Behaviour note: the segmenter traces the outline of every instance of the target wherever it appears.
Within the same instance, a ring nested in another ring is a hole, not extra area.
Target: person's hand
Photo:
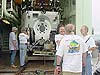
[[[85,67],[86,66],[86,62],[82,62],[82,66]]]
[[[14,46],[14,50],[17,50],[17,46]]]
[[[57,40],[56,42],[59,47],[59,45],[61,40]]]
[[[56,66],[55,70],[54,71],[54,75],[60,75],[61,73],[61,67],[60,66]]]
[[[28,35],[28,34],[25,30],[24,34]]]

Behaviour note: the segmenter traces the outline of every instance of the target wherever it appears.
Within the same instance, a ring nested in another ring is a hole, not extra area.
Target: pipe
[[[18,20],[14,17],[15,16],[7,12],[6,8],[7,6],[6,7],[7,0],[2,0],[3,3],[2,3],[4,15],[8,17],[9,18],[11,18],[18,22]]]
[[[3,1],[3,0],[1,2],[1,17],[0,18],[3,18],[3,3],[2,5]]]
[[[11,6],[10,4],[11,8],[6,10],[9,12],[10,11],[11,12],[15,15],[14,16],[18,17],[18,15],[13,8],[13,0],[11,0]]]

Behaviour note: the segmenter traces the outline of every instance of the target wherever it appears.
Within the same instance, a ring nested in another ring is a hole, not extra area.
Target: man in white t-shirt
[[[72,34],[73,30],[74,32],[75,26],[71,24],[69,24],[65,26],[66,34],[62,40],[61,41],[58,49],[56,53],[57,57],[57,63],[56,68],[55,68],[58,74],[55,75],[59,75],[59,74],[61,71],[61,64],[60,66],[61,59],[63,59],[62,68],[62,75],[81,75],[82,69],[82,64],[86,65],[84,64],[86,63],[81,61],[84,60],[85,62],[87,48],[86,47],[86,46],[83,40],[80,36]],[[83,56],[83,60],[82,58]]]
[[[25,59],[27,51],[27,42],[28,44],[27,40],[29,39],[28,33],[26,32],[26,28],[23,27],[21,30],[21,33],[19,35],[20,49],[20,65],[22,68],[25,64]]]
[[[10,56],[11,67],[14,68],[18,67],[14,65],[15,61],[16,51],[17,53],[18,48],[18,44],[16,34],[17,28],[16,27],[12,27],[12,31],[10,32],[9,39],[9,44]]]
[[[91,54],[93,50],[97,50],[96,49],[95,41],[92,36],[88,34],[88,27],[84,25],[80,28],[82,29],[80,30],[84,41],[86,44],[88,50],[86,58],[86,66],[83,66],[83,68],[82,75],[92,75],[92,63],[91,65],[92,54]]]

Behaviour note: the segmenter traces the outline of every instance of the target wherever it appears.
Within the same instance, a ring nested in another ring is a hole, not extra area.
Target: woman
[[[60,42],[62,39],[63,38],[64,38],[65,33],[65,29],[64,25],[59,25],[57,29],[58,29],[58,34],[55,35],[55,39],[56,47],[56,52],[58,50]],[[56,55],[55,57],[54,64],[53,64],[56,68],[57,63],[56,65],[57,60],[56,62]],[[56,69],[54,72],[54,75],[56,75],[57,71],[56,73]],[[61,61],[61,63],[62,63],[62,62]]]
[[[21,31],[21,33],[19,35],[20,49],[20,66],[24,66],[25,64],[25,59],[27,51],[27,41],[29,38],[29,37],[26,31],[26,28],[22,28]]]

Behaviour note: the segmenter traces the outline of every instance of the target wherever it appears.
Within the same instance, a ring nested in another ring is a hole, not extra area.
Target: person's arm
[[[82,66],[86,66],[86,58],[87,52],[86,52],[82,54]]]
[[[56,58],[57,62],[57,65],[60,66],[62,66],[60,64],[62,57],[61,57],[57,55],[57,60]]]
[[[57,40],[56,43],[56,45],[60,46],[59,45],[61,40]]]
[[[61,57],[57,55],[56,61],[57,59],[57,61],[54,73],[54,75],[58,75],[61,74],[61,65],[60,64],[62,57]]]
[[[11,41],[13,42],[13,45],[16,50],[16,40]]]
[[[26,37],[26,39],[29,39],[29,35],[28,32],[25,31],[24,33]]]
[[[90,38],[90,44],[89,42],[90,46],[88,49],[88,51],[92,51],[97,49],[97,47],[95,43],[95,39],[94,41],[93,37]]]
[[[16,46],[17,42],[16,41],[16,37],[15,33],[12,33],[11,38],[12,36],[12,41],[14,48],[15,51],[17,48],[17,44]]]
[[[65,48],[64,49],[65,44],[64,46],[64,41],[63,39],[60,43],[59,47],[56,53],[56,57],[57,55],[56,60],[57,61],[55,69],[56,75],[60,74],[61,72],[61,64],[62,66],[61,61],[64,54],[64,52],[63,52]]]
[[[59,35],[55,35],[55,41],[56,45],[59,45],[60,43],[58,36]]]
[[[83,49],[82,56],[82,66],[86,66],[86,59],[88,51],[88,46],[87,48],[86,42],[85,44],[83,39],[82,38],[83,43],[82,41],[83,44],[82,49]]]
[[[14,46],[16,46],[16,40],[14,40],[12,41]]]
[[[88,48],[88,51],[93,51],[97,49],[99,47],[96,46],[94,47]]]

